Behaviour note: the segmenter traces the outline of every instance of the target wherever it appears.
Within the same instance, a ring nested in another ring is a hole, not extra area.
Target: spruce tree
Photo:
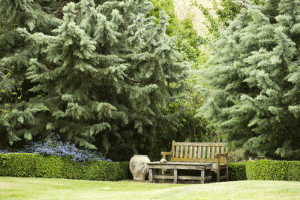
[[[0,53],[1,80],[0,85],[0,102],[1,100],[0,106],[1,116],[0,121],[1,125],[0,136],[1,137],[0,144],[5,149],[9,141],[11,145],[15,141],[20,140],[19,136],[24,135],[26,139],[31,139],[31,134],[25,134],[15,130],[13,126],[17,126],[19,130],[21,126],[26,126],[26,128],[37,125],[30,116],[39,111],[30,109],[22,110],[17,111],[20,106],[22,101],[27,101],[32,97],[42,95],[42,93],[38,94],[28,91],[33,85],[24,75],[28,66],[29,59],[34,56],[33,53],[36,49],[25,42],[23,37],[16,30],[17,27],[28,27],[31,33],[40,32],[51,34],[50,30],[52,27],[56,27],[63,21],[57,18],[60,14],[59,9],[62,3],[35,1],[36,2],[3,0],[0,5],[1,21],[1,28],[4,28],[0,36],[0,46],[2,47]],[[53,8],[56,12],[52,14],[44,12],[44,9],[51,4],[56,4]],[[17,119],[26,123],[17,122]]]
[[[278,159],[299,159],[300,146],[299,99],[299,48],[300,43],[298,39],[300,34],[299,23],[299,14],[300,4],[299,0],[264,0],[264,6],[253,5],[250,1],[239,2],[244,8],[241,13],[230,23],[226,33],[222,33],[219,40],[212,45],[213,51],[212,57],[206,64],[213,65],[203,73],[207,86],[200,86],[206,97],[204,106],[198,110],[197,116],[203,116],[210,121],[210,125],[220,129],[223,133],[230,146],[235,148],[244,147],[248,155],[262,154],[269,158]]]
[[[145,17],[154,8],[151,3],[143,0],[137,1],[103,1],[81,0],[76,3],[72,2],[65,5],[62,10],[63,20],[55,20],[60,23],[56,29],[42,32],[31,32],[35,27],[34,23],[29,24],[32,29],[18,28],[17,30],[34,49],[32,56],[29,60],[25,75],[28,80],[35,85],[27,91],[39,94],[29,99],[12,105],[12,112],[7,114],[2,120],[2,124],[6,127],[10,142],[16,141],[22,136],[29,140],[36,134],[48,134],[54,131],[66,136],[68,140],[73,140],[76,144],[92,149],[98,147],[108,150],[111,142],[109,138],[113,135],[117,138],[126,137],[136,131],[146,137],[152,137],[154,128],[162,129],[167,126],[175,126],[178,121],[178,113],[173,115],[164,115],[161,111],[161,106],[165,107],[171,102],[178,98],[178,93],[184,91],[185,87],[183,83],[187,75],[186,71],[190,68],[189,62],[183,62],[181,55],[174,44],[175,37],[170,38],[166,35],[167,15],[162,11],[159,24],[155,24],[156,17]],[[24,7],[35,12],[29,3]],[[31,123],[30,129],[21,125]],[[21,6],[25,2],[19,2]]]

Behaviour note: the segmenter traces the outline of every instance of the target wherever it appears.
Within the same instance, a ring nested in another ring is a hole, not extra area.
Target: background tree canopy
[[[188,61],[192,68],[189,78],[179,79],[186,89],[177,92],[177,97],[165,103],[157,101],[152,105],[161,111],[162,116],[172,116],[174,120],[168,119],[175,123],[169,123],[159,126],[147,128],[143,125],[143,130],[142,134],[138,132],[139,128],[132,124],[124,128],[107,133],[105,137],[101,138],[101,134],[88,142],[103,150],[108,148],[108,155],[115,160],[129,160],[133,153],[148,154],[152,161],[160,159],[160,151],[169,151],[172,140],[181,141],[216,141],[216,126],[206,126],[212,118],[203,118],[201,114],[194,118],[196,112],[204,103],[204,91],[196,88],[203,87],[212,89],[216,86],[207,82],[201,74],[207,69],[214,70],[212,62],[205,63],[214,53],[214,47],[210,45],[219,39],[222,33],[225,32],[230,23],[242,10],[242,4],[237,4],[230,0],[222,0],[220,5],[224,8],[219,10],[215,2],[215,9],[219,19],[215,20],[208,13],[207,9],[196,4],[204,14],[207,19],[208,32],[198,36],[190,17],[181,21],[175,16],[173,0],[151,0],[154,9],[150,9],[144,18],[157,17],[153,21],[158,27],[161,22],[160,14],[163,9],[169,17],[165,17],[165,32],[169,37],[176,36],[173,41],[178,51],[183,55],[178,61]],[[1,29],[0,42],[2,48],[0,64],[2,68],[2,100],[2,130],[7,129],[6,119],[11,112],[10,123],[14,123],[15,130],[21,130],[19,112],[12,113],[14,108],[25,108],[25,103],[19,104],[23,101],[27,103],[33,98],[46,100],[50,88],[45,86],[42,90],[30,91],[31,88],[39,86],[25,77],[26,70],[30,67],[28,63],[31,58],[36,58],[39,63],[47,66],[50,71],[59,67],[63,62],[56,63],[45,59],[47,55],[39,52],[44,49],[52,43],[39,43],[47,38],[38,34],[39,49],[32,51],[32,45],[38,45],[32,41],[26,40],[16,30],[17,26],[29,28],[28,35],[40,32],[46,35],[57,36],[57,32],[54,35],[51,31],[63,23],[64,17],[63,7],[69,2],[53,1],[48,2],[38,1],[28,7],[16,6],[14,1],[7,1],[5,5],[17,9],[13,12],[7,12],[8,16],[4,14],[8,9],[3,8],[0,20]],[[101,5],[106,2],[106,17],[113,9],[114,1],[95,1],[95,5]],[[76,25],[84,22],[83,15],[79,16],[82,12],[81,7],[76,7],[74,20]],[[2,148],[7,148],[8,140],[13,135],[4,130],[1,136],[4,140],[0,141]],[[27,134],[27,139],[38,140],[37,136],[42,134],[45,138],[49,131],[42,131],[31,135]],[[102,48],[101,55],[112,54],[117,52],[119,48]],[[122,77],[125,79],[130,78],[133,83],[141,80],[143,76],[132,73],[132,76]],[[60,105],[53,102],[56,108],[65,110],[69,100]],[[8,18],[12,17],[14,13],[19,20],[13,20],[14,23],[6,22]],[[22,140],[11,146],[20,148],[26,141]],[[264,5],[263,1],[251,0],[257,5]],[[169,89],[179,87],[175,82],[169,85]],[[204,45],[206,50],[200,50],[198,45]],[[32,125],[25,125],[21,128],[30,129]],[[49,111],[43,118],[52,117]],[[253,21],[252,16],[248,15],[248,22]],[[162,120],[152,119],[152,124]],[[41,117],[40,112],[31,116]],[[89,124],[82,120],[81,124],[85,126]],[[60,55],[53,51],[53,57]],[[218,129],[221,133],[225,133],[224,129]],[[140,44],[136,43],[135,48],[139,48]],[[40,70],[32,73],[41,74]],[[125,28],[118,27],[119,32]],[[77,124],[76,118],[72,123]],[[112,132],[119,133],[120,137]],[[230,139],[224,134],[227,140]],[[53,81],[53,86],[57,83]],[[17,107],[17,103],[22,106]],[[105,112],[106,105],[103,106]]]
[[[299,20],[297,12],[300,5],[295,1],[280,1],[266,0],[263,5],[259,6],[247,1],[241,2],[244,9],[230,22],[226,33],[221,34],[220,38],[212,45],[213,57],[206,63],[210,65],[202,76],[208,87],[202,87],[201,91],[205,96],[205,103],[199,110],[198,116],[202,116],[209,120],[211,126],[218,127],[224,135],[227,142],[235,148],[242,147],[246,148],[249,155],[262,154],[269,158],[294,160],[299,158],[300,145],[299,124],[299,103],[298,93],[299,83],[298,79],[299,75],[299,43],[297,39],[299,35]]]
[[[182,82],[185,78],[189,63],[183,60],[174,43],[174,38],[166,37],[167,16],[161,11],[159,24],[152,22],[157,18],[144,16],[153,8],[152,3],[145,1],[131,1],[125,2],[109,1],[105,2],[81,1],[75,4],[71,2],[62,8],[63,21],[42,11],[40,3],[33,4],[20,2],[19,7],[8,0],[2,8],[7,10],[12,9],[16,10],[11,18],[17,22],[18,27],[26,27],[30,29],[18,28],[17,30],[21,37],[26,38],[27,45],[23,51],[19,50],[12,56],[3,58],[1,65],[9,69],[14,65],[23,70],[22,78],[30,80],[33,85],[24,91],[36,94],[13,102],[9,108],[10,112],[6,113],[2,119],[3,136],[11,143],[23,137],[27,140],[31,140],[33,136],[41,134],[47,135],[51,131],[56,131],[64,135],[67,139],[87,148],[100,148],[108,151],[110,143],[119,139],[128,137],[135,138],[134,134],[141,134],[145,137],[153,137],[152,133],[154,128],[174,127],[178,122],[179,113],[165,114],[160,110],[179,97],[178,92],[183,91],[185,86]],[[42,26],[57,26],[56,31],[44,30]],[[43,4],[43,8],[50,6]],[[18,74],[16,68],[13,73]]]
[[[1,63],[6,76],[2,78],[12,82],[9,88],[7,82],[3,84],[2,107],[2,130],[7,130],[1,132],[3,137],[1,142],[2,148],[6,148],[7,142],[17,140],[23,135],[28,140],[38,140],[38,134],[46,137],[49,131],[56,127],[49,122],[47,125],[33,120],[31,121],[21,114],[27,113],[26,106],[31,100],[36,101],[43,99],[46,101],[50,99],[49,93],[50,87],[54,87],[55,83],[51,84],[48,82],[40,86],[36,83],[31,82],[24,75],[29,67],[28,63],[31,57],[38,60],[32,60],[31,65],[38,66],[40,63],[46,65],[50,72],[54,71],[61,63],[50,62],[46,59],[46,55],[39,52],[48,45],[42,42],[44,38],[37,41],[24,40],[24,36],[40,32],[54,36],[58,35],[52,33],[51,30],[60,25],[64,16],[62,9],[68,2],[54,2],[49,3],[40,1],[31,6],[25,6],[25,12],[20,7],[15,10],[20,13],[15,16],[20,21],[12,19],[14,23],[7,22],[7,18],[11,18],[10,14],[6,17],[3,12],[2,24],[5,30],[1,35],[1,41],[7,48],[3,52]],[[171,143],[172,139],[183,138],[185,139],[193,135],[196,139],[205,134],[204,120],[192,119],[193,114],[182,115],[188,108],[196,110],[188,105],[184,108],[183,104],[177,101],[172,107],[170,103],[156,102],[155,105],[162,111],[164,116],[170,116],[167,123],[154,129],[154,136],[161,136],[168,139],[168,143]],[[172,16],[170,13],[171,19],[164,19],[172,23],[165,32],[168,32],[171,37],[176,32],[181,34],[175,41],[176,46],[180,47],[178,50],[182,53],[184,57],[177,57],[182,61],[197,56],[201,53],[197,47],[205,40],[198,37],[190,19],[187,19],[175,25],[178,21],[174,20],[174,8]],[[122,135],[121,139],[117,134],[110,134],[105,138],[95,138],[94,144],[99,148],[105,139],[111,144],[110,153],[112,157],[118,149],[124,153],[124,147],[131,150],[130,155],[134,149],[138,149],[140,152],[147,151],[151,148],[160,149],[151,146],[151,136],[146,132],[142,135],[132,126],[122,131]],[[51,76],[40,70],[45,69],[41,64],[40,69],[31,71],[26,74],[37,79],[51,80]],[[37,114],[33,113],[26,115],[36,120],[43,119],[48,122],[51,115],[47,112],[43,116],[40,109]],[[14,30],[18,27],[29,27],[29,33],[25,31],[23,36]],[[53,102],[51,108],[66,109],[66,102],[63,106]],[[152,15],[156,15],[159,11],[168,9],[161,8],[148,14],[148,18]],[[31,14],[31,19],[26,22],[26,17],[22,17],[25,13]],[[178,89],[178,80],[175,85],[169,86],[171,90]],[[24,140],[15,143],[15,147],[20,147]],[[139,81],[141,77],[131,78],[131,81]],[[6,1],[8,6],[16,6],[10,1]],[[191,124],[183,129],[183,123]],[[39,19],[48,21],[47,23],[39,22]],[[39,48],[32,50],[32,44]],[[7,129],[7,124],[12,124],[16,127],[11,126]],[[183,130],[188,134],[178,134]],[[159,25],[160,21],[156,19],[155,23]],[[70,120],[76,125],[77,120]],[[34,133],[34,128],[41,130]],[[49,23],[48,16],[54,24]],[[43,17],[34,20],[38,15]],[[4,6],[2,11],[8,10]],[[8,36],[14,34],[10,40]],[[36,91],[29,90],[35,87]],[[172,4],[161,3],[168,6]],[[188,129],[193,130],[193,132],[188,132]],[[197,125],[197,121],[203,122]],[[40,34],[33,39],[39,38]],[[177,30],[170,29],[169,27],[172,27]],[[169,148],[170,145],[163,144]],[[195,101],[200,100],[194,97]],[[47,24],[47,28],[42,26]],[[186,98],[186,102],[191,101]],[[179,125],[179,130],[175,130]],[[166,130],[163,135],[162,130]],[[18,112],[20,109],[25,111]],[[77,140],[79,143],[84,141]],[[104,112],[106,107],[104,104]],[[28,133],[25,129],[29,129]],[[54,56],[60,57],[54,54]],[[13,69],[10,69],[11,65]]]

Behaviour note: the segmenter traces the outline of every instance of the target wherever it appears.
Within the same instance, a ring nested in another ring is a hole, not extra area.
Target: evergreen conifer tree
[[[299,159],[300,145],[300,125],[299,116],[300,112],[299,83],[300,68],[299,63],[299,37],[300,33],[299,22],[299,16],[300,4],[299,0],[264,0],[264,6],[253,5],[250,1],[239,2],[245,9],[230,23],[226,33],[222,34],[219,40],[213,44],[213,57],[206,63],[212,66],[205,71],[204,76],[206,80],[207,87],[202,87],[202,91],[206,94],[205,103],[196,116],[203,116],[210,121],[210,125],[221,129],[227,141],[231,147],[243,147],[247,149],[246,154],[250,155],[261,154],[274,159]]]
[[[38,124],[28,118],[33,114],[37,112],[30,109],[18,111],[18,107],[22,101],[27,101],[32,97],[42,95],[42,93],[27,92],[33,85],[24,75],[28,66],[29,59],[34,56],[33,53],[36,49],[25,42],[23,37],[15,30],[18,27],[28,27],[31,33],[40,32],[51,34],[50,29],[57,26],[63,21],[57,18],[60,14],[59,10],[63,3],[36,1],[19,1],[3,0],[0,5],[0,9],[3,31],[1,29],[0,42],[1,49],[0,54],[1,79],[0,86],[0,102],[1,117],[0,146],[5,147],[8,142],[12,143],[20,139],[17,135],[23,135],[14,129],[14,125],[20,128],[20,122],[12,122],[18,119],[22,122],[24,118],[18,118],[26,112],[27,119],[23,125],[27,128]],[[52,4],[55,11],[55,13],[51,14],[45,12],[44,8]],[[31,135],[27,134],[24,134],[26,139],[31,139]]]
[[[0,120],[6,129],[10,142],[16,141],[22,136],[29,140],[35,135],[56,131],[66,136],[68,140],[74,140],[76,144],[92,149],[98,147],[108,150],[110,143],[109,138],[112,134],[117,138],[122,138],[136,130],[146,137],[151,137],[154,129],[169,126],[175,126],[178,121],[178,113],[173,115],[164,115],[158,105],[165,107],[171,102],[178,98],[178,93],[184,91],[185,86],[182,84],[187,75],[186,71],[190,68],[189,62],[182,62],[182,55],[178,52],[174,43],[175,37],[170,38],[166,35],[167,15],[162,11],[159,24],[155,24],[155,17],[145,18],[153,7],[150,2],[142,0],[136,1],[105,1],[81,0],[76,3],[70,2],[63,7],[63,20],[55,20],[60,24],[56,30],[29,32],[39,27],[34,22],[28,23],[30,31],[25,28],[16,29],[34,49],[31,58],[27,61],[26,78],[35,84],[29,91],[40,95],[12,105],[12,111]],[[26,9],[36,12],[28,2],[19,2],[22,11]],[[30,128],[22,126],[27,123],[31,124]],[[43,13],[42,16],[48,16],[51,21],[50,15]]]

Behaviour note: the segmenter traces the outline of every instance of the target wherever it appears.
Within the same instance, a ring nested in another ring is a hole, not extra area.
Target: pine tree
[[[299,14],[300,4],[299,0],[264,0],[264,6],[256,6],[246,0],[240,3],[245,9],[231,22],[227,30],[213,46],[213,57],[206,63],[214,66],[207,69],[204,74],[208,87],[202,87],[202,91],[206,94],[205,103],[196,116],[203,116],[210,121],[210,125],[219,128],[224,134],[230,146],[237,148],[242,147],[246,148],[248,155],[261,154],[274,159],[299,159],[300,146],[299,121],[299,73],[300,69],[298,60],[299,56]]]
[[[77,3],[72,2],[67,4],[63,7],[63,20],[59,21],[59,26],[50,33],[37,31],[33,33],[28,32],[26,28],[18,28],[17,30],[35,49],[32,53],[25,76],[35,85],[28,91],[41,94],[11,106],[14,110],[1,119],[11,142],[18,140],[22,136],[29,140],[35,135],[56,131],[66,136],[68,140],[74,140],[76,144],[92,149],[98,147],[108,150],[110,145],[109,137],[113,135],[117,138],[126,137],[126,134],[135,131],[147,137],[152,137],[154,128],[163,128],[167,126],[175,126],[178,121],[178,113],[174,115],[164,115],[161,111],[159,104],[165,107],[171,102],[178,98],[177,94],[185,89],[183,82],[187,75],[186,70],[190,68],[189,62],[182,62],[182,55],[178,52],[174,43],[175,37],[170,38],[166,35],[167,15],[162,11],[159,24],[155,24],[156,17],[145,18],[154,5],[147,1],[108,1],[95,3],[91,0],[82,0]],[[34,126],[29,129],[20,125],[28,123]],[[30,24],[31,32],[35,27],[35,23]],[[31,4],[24,5],[30,10]],[[19,2],[21,6],[25,2]]]
[[[0,120],[1,124],[0,139],[0,145],[5,147],[8,141],[11,145],[15,141],[20,140],[19,136],[24,135],[26,139],[31,139],[31,134],[25,133],[25,134],[15,130],[14,126],[20,127],[25,120],[25,125],[27,129],[36,124],[30,116],[35,114],[36,111],[29,109],[18,111],[18,107],[22,106],[22,101],[28,101],[31,97],[41,95],[43,94],[36,94],[28,91],[33,85],[24,75],[28,66],[28,62],[31,57],[33,57],[33,53],[36,49],[25,42],[23,37],[15,30],[18,27],[28,27],[30,32],[41,32],[51,34],[50,30],[53,27],[57,27],[62,21],[55,16],[60,14],[58,9],[60,5],[57,3],[52,9],[56,11],[53,15],[43,12],[44,4],[56,4],[51,2],[34,1],[34,3],[26,1],[20,1],[2,0],[0,6],[1,19],[9,21],[1,22],[5,31],[0,34],[0,46],[4,48],[0,51],[1,61],[0,59],[1,75],[0,89],[1,93],[0,100],[0,109],[2,113]],[[17,119],[22,122],[16,122]]]

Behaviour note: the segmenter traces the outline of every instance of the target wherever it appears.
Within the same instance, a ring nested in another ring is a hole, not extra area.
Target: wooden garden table
[[[149,162],[151,163],[147,163],[149,170],[149,183],[153,183],[155,179],[174,179],[174,183],[177,184],[178,180],[178,179],[189,180],[200,180],[203,185],[205,181],[210,180],[211,180],[212,176],[211,175],[212,163],[201,163],[181,162],[169,162],[165,163],[155,162]],[[178,169],[199,170],[201,170],[201,176],[178,176],[177,171]],[[154,175],[153,173],[154,169],[173,169],[174,171],[174,175],[166,175],[164,174],[164,170],[162,170],[162,175]],[[207,177],[205,171],[208,170],[208,172]]]

